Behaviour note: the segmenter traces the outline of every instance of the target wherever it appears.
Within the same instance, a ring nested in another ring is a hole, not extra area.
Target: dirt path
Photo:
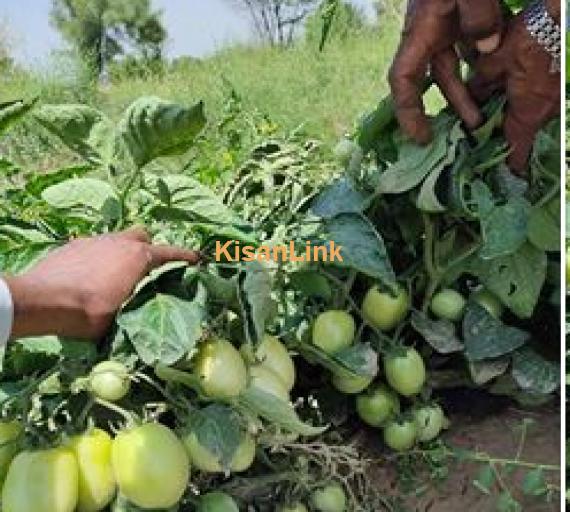
[[[560,465],[560,412],[554,407],[543,408],[537,411],[524,411],[511,406],[484,418],[461,414],[451,415],[453,427],[445,440],[452,446],[484,452],[494,457],[511,459],[517,452],[523,420],[528,419],[532,421],[520,460],[553,465]],[[449,478],[440,483],[424,478],[425,488],[421,496],[405,499],[405,512],[497,512],[496,496],[487,496],[475,487],[472,483],[481,469],[481,465],[468,462],[451,462],[449,468]],[[523,512],[552,512],[560,510],[558,494],[555,503],[549,504],[540,499],[523,497],[519,490],[523,474],[516,470],[512,475],[508,476],[505,483],[523,507]],[[382,488],[386,488],[386,493],[392,495],[401,495],[393,469],[378,468],[376,480]],[[548,473],[548,483],[559,485],[559,474]]]

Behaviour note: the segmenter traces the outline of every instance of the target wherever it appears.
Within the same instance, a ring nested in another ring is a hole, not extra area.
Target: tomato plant
[[[11,340],[1,356],[2,421],[22,425],[7,433],[10,443],[0,447],[0,461],[10,466],[4,491],[6,511],[41,510],[20,481],[33,464],[39,475],[27,483],[72,511],[206,506],[209,500],[197,498],[228,491],[227,498],[211,499],[212,507],[234,507],[228,500],[264,512],[282,502],[301,512],[310,504],[312,510],[384,510],[390,500],[372,479],[374,462],[351,439],[365,422],[396,452],[426,442],[404,458],[413,473],[418,451],[434,472],[450,453],[437,438],[448,412],[434,405],[446,389],[478,388],[526,404],[551,401],[559,387],[557,273],[560,269],[558,210],[559,126],[554,123],[541,132],[532,155],[528,182],[505,172],[507,150],[499,125],[505,104],[497,97],[484,106],[486,124],[471,134],[448,108],[432,118],[433,143],[420,147],[400,137],[390,97],[365,117],[338,149],[345,173],[321,144],[298,132],[284,134],[260,113],[247,111],[234,90],[219,118],[207,124],[202,103],[186,106],[152,97],[139,98],[114,120],[92,106],[12,102],[0,105],[0,133],[27,115],[26,131],[38,132],[59,168],[37,174],[0,157],[0,273],[19,274],[68,241],[144,224],[153,241],[200,250],[205,257],[195,268],[176,262],[155,269],[137,286],[98,345],[51,336]],[[227,242],[261,249],[266,243],[292,245],[297,250],[342,248],[343,261],[277,261],[263,256],[252,261],[216,260],[216,246]],[[26,462],[40,453],[62,454],[58,484],[41,476],[53,455]],[[111,472],[108,468],[109,435],[118,432],[111,444]],[[20,134],[13,132],[0,146],[9,146]],[[189,485],[189,458],[196,471]],[[69,489],[76,476],[78,496]]]
[[[358,396],[356,400],[356,408],[359,415],[362,420],[369,425],[375,427],[380,427],[388,420],[400,412],[400,403],[398,397],[394,392],[383,385],[371,386],[368,391],[363,394]]]
[[[168,508],[178,503],[184,492],[189,481],[190,469],[189,461],[183,444],[169,428],[159,424],[148,423],[119,433],[112,443],[112,464],[120,492],[132,503],[143,508]]]
[[[384,362],[384,369],[387,380],[391,387],[400,394],[407,397],[415,395],[421,391],[426,379],[426,372],[424,362],[419,353],[414,348],[407,348],[395,352],[386,356]]]

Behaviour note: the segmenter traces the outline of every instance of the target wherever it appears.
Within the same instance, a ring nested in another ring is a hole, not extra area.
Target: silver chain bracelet
[[[531,35],[544,49],[552,57],[552,62],[550,72],[554,74],[560,72],[562,59],[561,54],[561,28],[550,15],[546,8],[543,0],[536,0],[524,11],[524,19],[527,30]]]

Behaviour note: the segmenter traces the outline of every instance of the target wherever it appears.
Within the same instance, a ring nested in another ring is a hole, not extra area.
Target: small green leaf
[[[205,291],[200,286],[196,297],[191,301],[184,300],[170,295],[158,294],[153,298],[137,309],[124,312],[117,318],[117,323],[127,334],[142,361],[149,366],[158,363],[170,365],[175,363],[195,347],[202,334],[202,323],[204,316]]]
[[[29,112],[34,106],[37,100],[29,102],[22,100],[16,100],[14,101],[0,103],[0,135],[7,131],[11,126],[17,122]]]
[[[560,251],[561,247],[560,238],[560,201],[558,197],[541,207],[535,205],[531,211],[528,228],[528,234],[530,242],[538,248],[547,251]]]
[[[101,211],[108,199],[116,199],[116,195],[111,185],[103,181],[92,178],[73,178],[48,187],[41,194],[42,199],[54,208],[63,209],[85,207],[95,211]]]
[[[317,272],[309,271],[299,271],[289,275],[291,287],[307,297],[312,297],[319,298],[325,301],[329,301],[332,296],[332,289],[326,277]]]
[[[526,347],[513,353],[513,366],[512,373],[513,377],[522,389],[534,393],[548,394],[553,392],[560,387],[560,369],[559,364],[549,361],[545,359],[531,348]]]
[[[234,410],[227,406],[219,404],[213,404],[201,409],[193,412],[190,419],[191,423],[191,431],[196,435],[198,442],[219,460],[222,467],[227,468],[233,457],[240,443],[242,436],[240,417]]]
[[[239,398],[240,404],[249,410],[265,419],[274,425],[282,428],[289,432],[306,436],[315,436],[323,433],[328,427],[315,427],[307,424],[301,421],[292,405],[262,390],[250,386]]]
[[[431,320],[423,313],[414,311],[411,319],[411,323],[415,330],[422,335],[427,342],[438,352],[442,354],[448,354],[462,351],[465,348],[456,335],[454,323],[444,320]]]
[[[319,217],[329,219],[343,213],[362,213],[369,204],[365,196],[355,188],[354,184],[348,178],[342,178],[325,188],[315,199],[312,204],[311,209],[314,214]]]
[[[387,286],[392,287],[396,286],[396,277],[383,239],[368,219],[356,214],[343,214],[324,222],[325,237],[330,241],[334,241],[337,246],[341,247],[342,262],[335,261],[335,265],[354,269],[378,280]]]
[[[333,354],[328,354],[318,347],[312,344],[305,343],[297,347],[300,353],[310,362],[318,364],[329,370],[334,374],[342,374],[348,372],[356,376],[371,377],[375,377],[379,372],[379,367],[378,354],[367,343],[358,343]]]

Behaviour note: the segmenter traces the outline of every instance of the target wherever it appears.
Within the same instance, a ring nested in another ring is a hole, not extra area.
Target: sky
[[[170,37],[165,51],[170,58],[185,55],[200,57],[207,56],[222,47],[236,41],[247,41],[251,34],[247,18],[241,13],[230,6],[228,0],[153,0],[154,7],[163,10],[164,22]],[[10,36],[13,58],[20,64],[33,67],[44,64],[51,51],[66,47],[58,33],[50,26],[49,17],[51,0],[0,0],[0,22],[7,25]],[[361,6],[368,12],[372,12],[373,0],[350,0],[355,4]]]

